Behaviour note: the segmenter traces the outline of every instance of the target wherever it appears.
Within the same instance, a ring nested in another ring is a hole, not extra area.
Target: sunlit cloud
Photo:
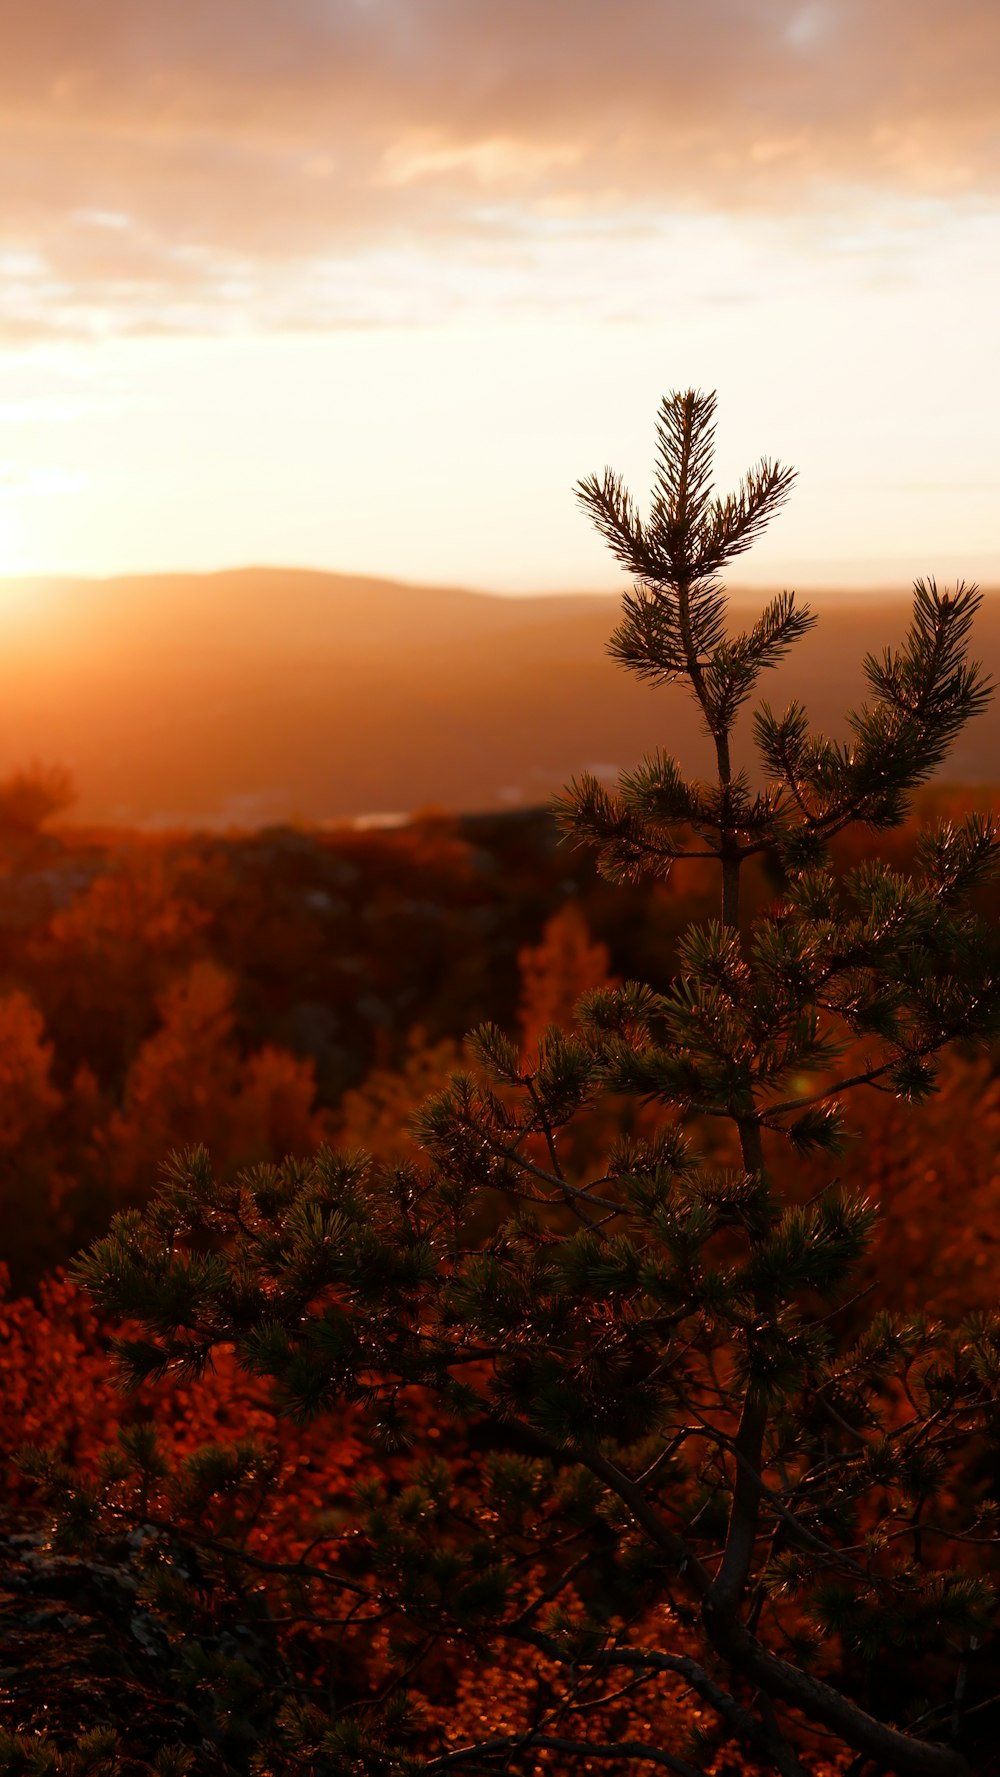
[[[95,572],[277,560],[516,589],[610,583],[611,568],[571,499],[574,479],[610,460],[640,489],[648,485],[651,413],[663,390],[696,384],[720,389],[720,478],[737,477],[760,449],[788,455],[802,471],[795,498],[745,572],[853,583],[922,571],[995,575],[999,362],[993,345],[1000,241],[1000,6],[986,0],[718,0],[224,0],[0,0],[0,440],[1,570]]]
[[[925,0],[625,0],[613,9],[600,0],[420,0],[212,0],[49,0],[29,10],[5,0],[0,183],[0,337],[321,326],[420,319],[421,303],[402,291],[387,304],[369,279],[369,298],[330,293],[369,255],[405,252],[429,262],[415,274],[426,287],[469,265],[471,294],[503,300],[483,272],[493,254],[521,253],[543,273],[565,244],[602,225],[640,241],[678,217],[709,213],[790,223],[821,194],[824,218],[937,201],[974,209],[994,203],[1000,184],[1000,11],[991,0],[966,0],[947,10]]]

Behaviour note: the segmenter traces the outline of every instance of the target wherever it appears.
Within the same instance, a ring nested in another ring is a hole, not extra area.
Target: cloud
[[[139,0],[0,0],[5,53],[0,69],[0,246],[37,262],[0,291],[0,331],[203,326],[232,313],[277,314],[279,276],[302,320],[339,319],[316,269],[396,248],[474,256],[538,241],[541,233],[594,227],[639,231],[666,213],[707,211],[782,217],[814,205],[828,195],[993,203],[1000,187],[1000,10],[992,0],[823,0],[509,0]]]

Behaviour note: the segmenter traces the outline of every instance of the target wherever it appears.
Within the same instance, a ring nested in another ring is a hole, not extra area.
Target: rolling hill
[[[604,653],[619,603],[613,596],[586,594],[516,598],[301,570],[249,569],[222,573],[0,583],[0,773],[34,759],[70,767],[80,792],[72,818],[88,823],[166,826],[252,827],[296,818],[326,821],[435,806],[455,811],[543,802],[580,768],[611,772],[655,745],[674,751],[691,770],[709,761],[693,708],[680,691],[642,688]],[[765,682],[765,693],[776,705],[799,696],[820,728],[843,733],[843,711],[862,696],[860,661],[865,650],[901,638],[909,609],[905,596],[821,593],[809,598],[821,621],[788,663]],[[966,784],[995,778],[1000,760],[1000,708],[995,707],[961,739],[946,775]],[[993,593],[981,615],[976,651],[1000,677],[1000,594]],[[733,594],[734,622],[752,620],[765,594]]]

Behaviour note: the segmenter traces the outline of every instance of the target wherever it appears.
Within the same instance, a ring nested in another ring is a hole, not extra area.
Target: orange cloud
[[[87,331],[103,323],[117,328],[202,328],[234,310],[304,323],[317,319],[316,268],[378,249],[491,250],[559,225],[639,228],[674,210],[794,212],[825,189],[991,202],[1000,184],[1000,9],[993,0],[815,0],[506,0],[117,0],[0,0],[5,49],[0,78],[0,266],[13,264],[0,297],[0,332]]]

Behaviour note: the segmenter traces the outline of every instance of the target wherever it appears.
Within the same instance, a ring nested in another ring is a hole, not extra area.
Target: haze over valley
[[[615,596],[583,593],[519,598],[319,572],[262,568],[219,573],[4,582],[0,589],[0,771],[36,760],[68,767],[79,790],[71,820],[109,825],[251,827],[298,819],[322,821],[407,813],[426,805],[457,811],[543,804],[581,768],[610,775],[656,745],[676,753],[688,769],[708,768],[708,753],[693,706],[679,689],[643,687],[605,653],[621,601]],[[781,669],[762,679],[761,694],[778,707],[794,696],[805,702],[815,727],[843,735],[844,712],[864,696],[860,663],[865,652],[902,639],[910,595],[805,593],[820,621]],[[995,705],[961,737],[945,771],[950,782],[975,783],[995,778],[1000,746],[1000,711]],[[974,652],[1000,677],[1000,594],[991,594],[978,619]],[[751,623],[767,595],[757,590],[733,593],[733,625]]]

